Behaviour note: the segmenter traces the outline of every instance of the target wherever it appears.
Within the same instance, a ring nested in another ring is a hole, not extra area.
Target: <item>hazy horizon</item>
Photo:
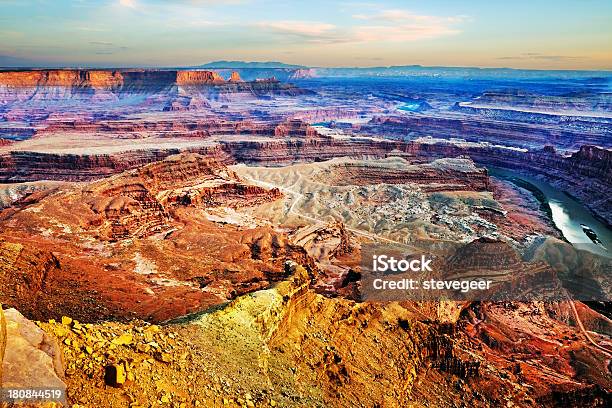
[[[208,61],[201,64],[190,66],[154,66],[136,65],[128,66],[84,65],[42,65],[20,66],[0,65],[0,70],[19,70],[72,69],[79,70],[77,69],[119,70],[140,69],[163,70],[170,70],[177,69],[181,70],[196,69],[200,70],[229,69],[283,69],[287,67],[279,66],[262,68],[258,67],[204,67],[202,66],[218,61]],[[520,68],[510,67],[466,66],[405,64],[403,65],[386,65],[358,66],[304,66],[303,69],[361,69],[365,70],[370,69],[384,69],[406,67],[419,67],[425,69],[463,69],[496,70],[530,71],[567,72],[599,72],[612,73],[612,69],[566,69],[560,68],[556,69],[538,68]],[[235,61],[238,62],[264,63],[272,61]]]
[[[313,67],[367,67],[417,65],[435,67],[467,67],[557,70],[612,71],[612,29],[608,24],[612,16],[612,3],[601,0],[578,2],[534,1],[518,0],[508,4],[481,0],[464,3],[447,0],[427,2],[387,0],[375,3],[348,1],[327,2],[322,0],[291,4],[274,0],[170,0],[96,0],[92,1],[0,0],[0,67],[143,67],[150,68],[194,66],[217,60],[274,61]]]

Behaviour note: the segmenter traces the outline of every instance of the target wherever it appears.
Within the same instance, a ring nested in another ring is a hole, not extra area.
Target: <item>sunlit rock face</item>
[[[7,388],[53,388],[65,390],[66,386],[63,381],[64,375],[64,369],[63,358],[56,340],[43,331],[33,322],[27,319],[18,311],[14,309],[4,310],[3,324],[4,342],[5,349],[2,364],[2,387]]]
[[[0,242],[0,270],[3,274],[2,291],[28,316],[43,319],[69,314],[83,321],[99,320],[106,317],[125,318],[136,317],[157,321],[169,319],[222,303],[240,294],[260,289],[284,277],[284,260],[293,259],[307,265],[310,261],[305,251],[288,240],[286,234],[267,223],[235,213],[239,209],[281,199],[282,194],[278,189],[261,187],[243,180],[234,172],[213,159],[192,154],[175,156],[98,182],[63,186],[60,190],[44,190],[15,205],[25,210],[16,212],[9,208],[3,215]],[[160,308],[160,299],[166,299],[167,304]],[[81,308],[84,301],[90,308]]]

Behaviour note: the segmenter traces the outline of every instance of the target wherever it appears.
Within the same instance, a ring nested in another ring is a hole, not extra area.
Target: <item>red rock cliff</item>
[[[187,71],[139,70],[88,70],[62,69],[60,70],[20,70],[0,72],[0,85],[19,87],[54,86],[104,88],[113,88],[137,84],[151,83],[165,85],[191,85],[214,84],[227,82],[220,75],[212,71]]]
[[[0,85],[5,85],[19,87],[46,86],[96,87],[110,88],[122,85],[124,79],[120,71],[100,70],[35,70],[33,71],[12,71],[0,72]]]

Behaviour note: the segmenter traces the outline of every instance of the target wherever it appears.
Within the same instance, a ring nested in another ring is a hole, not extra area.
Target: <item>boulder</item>
[[[64,375],[64,367],[61,352],[56,341],[42,330],[34,323],[26,318],[14,309],[4,310],[4,322],[2,326],[2,334],[0,334],[0,345],[6,345],[2,363],[2,386],[6,388],[54,388],[67,389],[63,381]]]

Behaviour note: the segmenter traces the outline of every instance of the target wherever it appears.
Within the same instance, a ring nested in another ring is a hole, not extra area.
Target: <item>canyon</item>
[[[612,223],[612,153],[609,98],[597,79],[579,78],[590,86],[582,94],[558,78],[512,79],[499,90],[495,78],[457,79],[453,69],[440,69],[436,76],[376,77],[323,69],[222,69],[2,70],[0,74],[0,298],[9,318],[40,336],[65,363],[48,372],[65,384],[69,403],[88,406],[142,406],[168,404],[195,406],[500,406],[606,406],[610,400],[610,257],[582,250],[564,239],[536,188],[493,175],[496,167],[538,179],[568,194],[609,227]],[[496,291],[475,296],[446,292],[438,296],[371,297],[366,261],[372,251],[431,256],[435,279],[492,279]]]
[[[418,163],[438,158],[468,156],[480,165],[507,168],[530,175],[537,175],[577,197],[608,225],[612,225],[612,203],[608,194],[612,175],[612,153],[609,149],[585,145],[569,156],[565,156],[548,147],[538,150],[515,149],[502,146],[492,146],[486,143],[427,138],[406,142],[356,136],[351,138],[320,135],[312,128],[293,122],[291,126],[280,124],[268,127],[268,134],[262,130],[259,137],[241,137],[234,134],[226,136],[221,131],[218,135],[202,138],[174,138],[172,143],[165,138],[148,137],[138,146],[127,146],[123,141],[96,139],[97,146],[87,143],[87,147],[79,148],[84,140],[79,135],[43,138],[24,142],[14,148],[10,146],[0,150],[0,182],[27,182],[41,180],[76,181],[91,180],[155,161],[180,152],[194,152],[216,158],[227,163],[262,164],[276,166],[301,161],[327,160],[336,157],[402,157]],[[61,145],[69,147],[65,155]],[[256,134],[260,131],[255,128],[250,131]]]

